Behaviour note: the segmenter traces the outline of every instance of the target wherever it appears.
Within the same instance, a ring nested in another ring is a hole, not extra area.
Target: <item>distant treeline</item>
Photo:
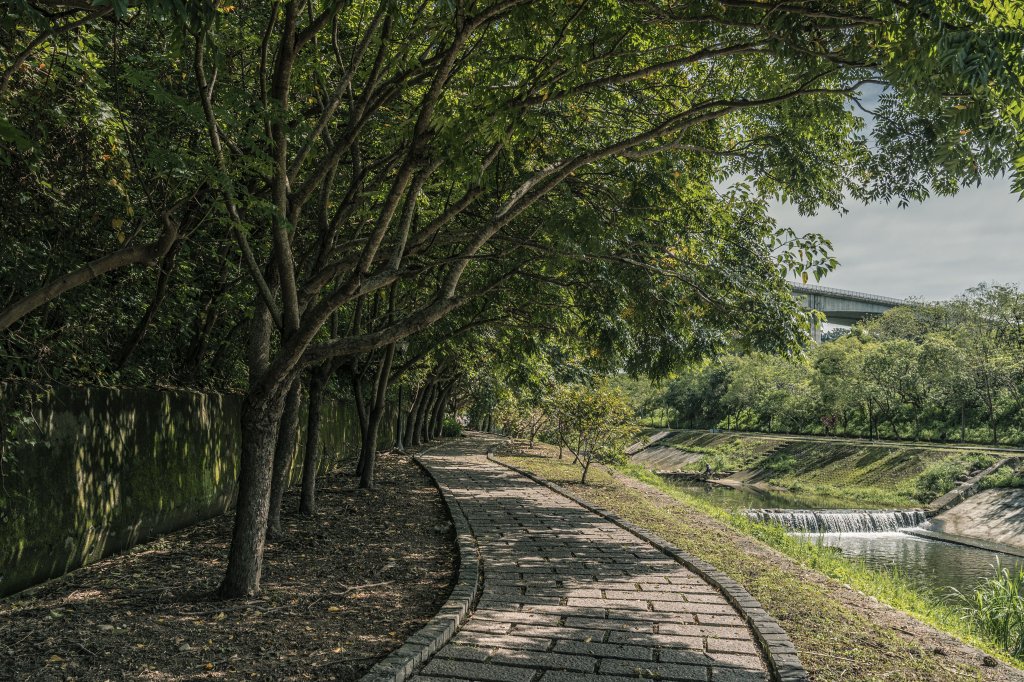
[[[1014,444],[1024,443],[1024,294],[1017,286],[981,285],[948,302],[903,306],[852,328],[849,333],[836,332],[801,356],[788,357],[760,354],[732,356],[685,371],[669,383],[656,402],[662,402],[675,425],[696,428],[716,427],[796,433]]]

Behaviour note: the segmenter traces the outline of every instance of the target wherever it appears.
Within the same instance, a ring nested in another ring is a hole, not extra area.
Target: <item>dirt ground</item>
[[[297,491],[291,491],[285,499],[284,537],[267,545],[262,594],[259,599],[223,601],[213,596],[224,569],[232,518],[229,514],[165,536],[0,602],[0,680],[355,680],[436,614],[450,592],[457,563],[453,530],[440,495],[425,473],[408,457],[388,454],[380,456],[375,490],[358,492],[354,477],[342,473],[325,476],[320,483],[317,515],[311,519],[297,515]]]

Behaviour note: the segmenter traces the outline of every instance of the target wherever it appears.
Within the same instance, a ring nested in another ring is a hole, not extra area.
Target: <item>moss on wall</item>
[[[235,497],[240,444],[239,415],[241,401],[238,396],[140,389],[77,388],[56,386],[38,395],[5,449],[6,456],[0,466],[0,596],[7,595],[158,535],[228,511]],[[358,421],[352,407],[326,403],[323,416],[321,470],[336,466],[358,450]],[[301,470],[303,438],[301,434],[292,473],[296,481]],[[382,445],[390,441],[390,420],[382,425]]]

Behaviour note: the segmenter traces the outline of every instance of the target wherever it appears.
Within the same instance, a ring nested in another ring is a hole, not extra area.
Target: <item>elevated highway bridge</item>
[[[820,311],[826,316],[826,321],[830,324],[849,326],[864,319],[880,315],[893,308],[910,304],[907,300],[815,285],[793,283],[791,287],[795,298],[807,308]],[[821,328],[817,324],[811,333],[817,343],[821,341]]]

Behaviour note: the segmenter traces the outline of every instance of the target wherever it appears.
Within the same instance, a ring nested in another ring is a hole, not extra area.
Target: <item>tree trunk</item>
[[[268,518],[273,459],[284,402],[274,396],[253,397],[250,393],[243,403],[241,417],[241,432],[242,438],[239,489],[234,526],[226,573],[219,591],[221,596],[227,598],[251,597],[259,593]]]
[[[990,429],[991,439],[993,445],[997,443],[997,435],[996,416],[994,402],[989,395],[989,399],[986,399],[986,405],[988,412],[988,424]]]
[[[192,340],[189,344],[182,363],[186,377],[195,377],[200,373],[203,359],[207,352],[212,331],[219,317],[220,308],[211,300],[200,315],[203,320],[200,324],[197,318]]]
[[[360,480],[359,487],[366,489],[372,488],[372,468],[374,463],[376,448],[377,432],[379,428],[379,415],[371,410],[369,414],[366,429],[361,434],[359,456],[356,473]],[[370,480],[369,484],[363,483]]]
[[[115,362],[118,369],[123,369],[130,357],[144,337],[166,295],[175,263],[175,257],[180,247],[181,241],[175,241],[162,259],[154,295],[142,317],[139,321],[123,346]]]
[[[217,279],[217,286],[205,299],[201,299],[203,304],[194,321],[192,338],[184,354],[182,362],[185,376],[194,377],[198,375],[202,365],[202,360],[207,351],[211,333],[219,317],[221,310],[218,301],[228,289],[229,259],[230,249],[226,247],[221,249],[222,266]]]
[[[444,422],[445,418],[449,411],[452,393],[454,392],[455,385],[453,381],[444,391],[438,412],[435,432],[437,437],[441,437],[443,432]]]
[[[425,415],[431,403],[434,390],[434,386],[431,383],[424,388],[424,393],[414,417],[412,441],[413,445],[420,446],[424,441],[423,424]]]
[[[276,443],[273,465],[272,484],[268,520],[268,532],[272,536],[281,533],[280,517],[283,495],[288,486],[291,468],[294,458],[299,414],[301,402],[301,380],[295,379],[286,396]]]
[[[407,446],[411,446],[415,445],[414,441],[415,425],[415,416],[420,407],[420,404],[424,396],[425,388],[420,386],[415,392],[407,414],[405,426],[404,442]]]
[[[452,413],[453,420],[457,410],[452,397],[455,392],[456,385],[454,380],[446,390],[441,411],[440,411],[438,423],[438,435],[441,436],[443,431],[445,416]]]
[[[423,441],[422,426],[423,416],[429,404],[433,388],[432,385],[426,385],[423,390],[423,394],[417,408],[416,412],[413,417],[412,443],[417,446],[421,445]]]
[[[362,445],[366,440],[368,436],[369,422],[369,415],[363,399],[362,380],[362,373],[356,373],[353,367],[353,372],[351,382],[353,398],[356,409],[359,424],[360,434],[360,454],[357,459],[356,472],[356,476],[361,476],[364,461],[362,455]]]
[[[398,390],[398,403],[396,412],[395,437],[395,448],[398,452],[405,453],[404,438],[403,405],[403,385],[399,383]]]
[[[321,411],[328,373],[327,363],[311,372],[309,381],[307,427],[299,510],[300,514],[311,515],[315,513],[316,504],[315,500],[317,471],[319,463]]]
[[[454,385],[449,384],[439,391],[431,416],[429,434],[431,439],[440,437],[447,400]]]
[[[362,444],[362,462],[359,487],[363,489],[371,489],[373,485],[374,470],[379,426],[383,417],[386,400],[386,393],[391,371],[395,347],[393,343],[386,347],[385,355],[378,370],[373,407],[369,413],[368,428]]]
[[[172,221],[167,213],[162,213],[164,228],[160,236],[152,243],[125,247],[96,259],[74,271],[49,282],[19,299],[5,309],[0,310],[0,331],[4,331],[17,321],[37,308],[53,300],[68,291],[91,281],[110,271],[131,265],[153,265],[159,262],[179,237],[179,225]]]
[[[432,388],[420,424],[421,438],[424,443],[433,440],[433,418],[440,398],[441,390],[436,383]]]
[[[444,410],[444,402],[443,389],[438,389],[438,393],[431,411],[428,416],[427,427],[427,440],[433,440],[439,437],[441,416]]]

